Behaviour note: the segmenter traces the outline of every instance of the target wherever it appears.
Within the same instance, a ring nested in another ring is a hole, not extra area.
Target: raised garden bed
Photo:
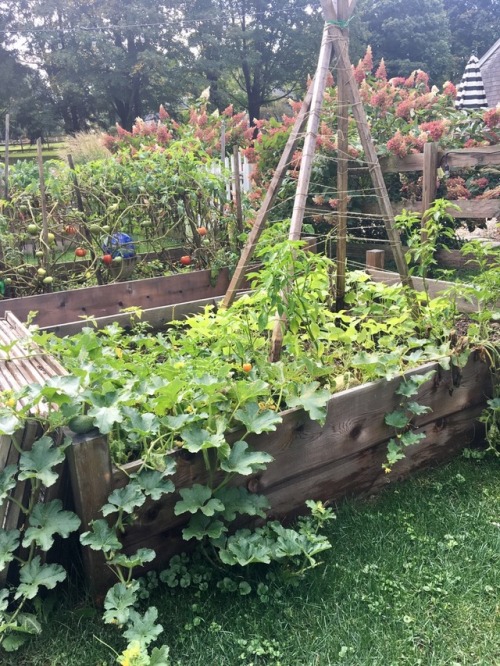
[[[455,368],[446,371],[434,362],[389,381],[377,381],[337,393],[329,400],[327,420],[323,426],[311,420],[302,409],[292,409],[283,413],[283,421],[275,432],[247,437],[252,449],[269,452],[275,459],[265,471],[246,477],[239,477],[233,482],[268,497],[271,507],[268,515],[282,519],[301,512],[307,499],[335,502],[348,496],[372,493],[424,466],[448,459],[462,449],[480,440],[482,432],[476,421],[493,389],[489,367],[475,351],[462,371]],[[139,463],[129,463],[121,470],[113,467],[106,438],[95,433],[76,437],[69,451],[71,478],[76,510],[82,521],[82,530],[87,530],[90,522],[101,517],[100,510],[113,490],[126,485],[129,474],[138,469]],[[155,502],[149,502],[137,512],[137,519],[123,534],[124,551],[131,554],[141,547],[153,548],[158,555],[151,566],[157,567],[166,562],[175,553],[188,547],[180,534],[187,517],[174,515],[174,505],[180,498],[177,492]],[[414,420],[415,431],[425,433],[425,439],[406,449],[406,457],[395,464],[389,475],[382,467],[387,454],[387,443],[395,431],[385,423],[384,416],[398,407],[401,398],[394,393],[403,378],[430,371],[435,375],[420,387],[416,400],[432,410]],[[177,462],[177,471],[172,478],[177,489],[208,481],[202,455],[179,451],[172,454]],[[102,595],[114,581],[101,553],[85,549],[84,560],[86,574],[95,594]]]
[[[155,328],[159,328],[172,319],[196,312],[205,305],[224,295],[230,280],[229,270],[225,268],[219,271],[214,278],[210,270],[196,271],[174,275],[86,288],[75,290],[57,292],[0,301],[0,316],[11,310],[19,320],[25,321],[31,313],[37,312],[32,322],[44,330],[51,331],[59,335],[71,335],[79,331],[87,324],[85,320],[90,317],[95,317],[98,328],[115,321],[126,326],[132,315],[123,311],[129,308],[141,308],[145,313],[144,318]]]

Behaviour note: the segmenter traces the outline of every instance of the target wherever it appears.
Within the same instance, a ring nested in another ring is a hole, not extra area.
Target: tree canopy
[[[68,133],[95,126],[107,129],[117,122],[129,130],[136,118],[157,111],[161,103],[173,115],[209,86],[211,108],[222,110],[229,104],[247,111],[251,120],[260,118],[264,106],[277,99],[303,95],[308,74],[314,74],[319,49],[322,21],[319,4],[304,0],[189,0],[165,0],[159,4],[145,0],[14,0],[0,9],[0,83],[0,109],[12,113],[19,131],[38,131],[35,126],[62,125]],[[389,76],[405,76],[419,68],[431,74],[431,82],[439,84],[448,79],[458,82],[471,52],[481,57],[500,36],[500,0],[359,0],[350,29],[351,54],[354,64],[370,44],[376,61],[384,58]]]

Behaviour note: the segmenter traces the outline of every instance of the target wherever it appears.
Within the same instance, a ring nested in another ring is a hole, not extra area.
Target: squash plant
[[[155,553],[144,548],[129,556],[122,553],[120,535],[148,496],[156,500],[166,493],[177,492],[176,514],[185,516],[184,538],[198,541],[209,559],[228,567],[291,559],[300,572],[318,563],[318,555],[330,545],[318,531],[325,518],[324,508],[313,504],[311,522],[293,531],[274,522],[255,529],[230,529],[237,516],[265,518],[268,500],[230,483],[237,476],[247,476],[273,462],[269,454],[250,449],[247,435],[273,431],[281,421],[281,410],[300,406],[321,423],[331,393],[368,380],[393,377],[404,370],[434,359],[445,365],[464,362],[468,351],[462,344],[455,351],[452,330],[456,314],[451,299],[428,300],[420,295],[420,318],[416,318],[402,288],[373,283],[364,273],[353,273],[348,276],[347,311],[335,312],[330,309],[333,262],[303,250],[300,243],[277,245],[272,238],[259,252],[268,262],[253,278],[255,292],[238,300],[228,311],[206,308],[204,312],[152,335],[141,321],[129,335],[115,323],[98,332],[90,326],[80,334],[61,340],[46,334],[36,334],[36,341],[59,358],[70,374],[49,380],[45,385],[30,385],[9,399],[10,404],[26,404],[19,410],[6,404],[0,409],[0,434],[12,435],[43,403],[48,409],[46,418],[39,417],[44,435],[30,456],[36,459],[35,475],[44,473],[41,484],[51,480],[46,473],[62,455],[62,449],[52,444],[55,431],[81,417],[108,437],[115,465],[138,459],[142,461],[125,488],[113,491],[101,511],[102,515],[80,539],[84,547],[100,550],[119,580],[105,598],[105,620],[121,627],[129,644],[118,660],[135,651],[146,664],[167,658],[166,650],[149,654],[150,645],[159,631],[154,608],[141,615],[136,608],[140,587],[133,581],[134,569],[151,561]],[[44,529],[63,508],[55,505],[44,514],[36,501],[25,509],[31,531],[22,536],[23,544],[33,549],[29,566],[40,585],[45,584],[37,572],[41,562],[34,550],[51,546]],[[172,452],[180,449],[202,456],[208,473],[208,483],[174,489],[171,479],[174,468]],[[290,323],[284,342],[282,361],[269,364],[268,348],[284,274],[291,276],[293,297],[281,306]],[[387,417],[397,432],[389,454],[399,457],[408,437],[409,418],[420,408],[410,400],[417,387],[400,386],[401,409]],[[27,603],[34,588],[16,588],[2,596],[4,642],[14,632],[26,631],[22,613],[15,604],[25,594]],[[9,502],[16,478],[27,478],[28,463],[22,462],[20,467],[2,472],[4,496]],[[22,537],[17,532],[2,530],[2,558],[12,560]],[[65,536],[78,525],[68,514],[62,522]],[[63,575],[59,570],[50,579],[50,585]],[[426,325],[432,308],[434,327]]]

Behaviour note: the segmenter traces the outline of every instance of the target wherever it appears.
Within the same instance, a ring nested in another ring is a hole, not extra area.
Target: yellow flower
[[[136,663],[136,659],[141,656],[141,647],[139,641],[132,641],[123,653],[118,657],[118,661],[121,666],[132,666]]]

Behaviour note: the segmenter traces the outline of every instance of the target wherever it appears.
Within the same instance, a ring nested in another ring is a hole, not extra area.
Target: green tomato
[[[51,243],[55,242],[55,235],[53,233],[49,232],[47,235],[48,242]]]
[[[38,257],[43,257],[44,253],[42,250],[38,250],[35,252],[35,256]]]
[[[12,278],[8,277],[7,277],[3,279],[5,285],[9,285],[12,284]]]
[[[46,276],[43,280],[43,284],[47,284],[46,285],[54,283],[53,282],[53,277],[51,276]]]
[[[27,226],[27,230],[30,235],[35,236],[38,234],[39,230],[37,225],[33,223]]]
[[[117,256],[113,258],[113,264],[120,264],[122,262],[122,258],[121,256]]]
[[[43,277],[45,277],[47,272],[44,268],[38,268],[37,271],[38,276]]]

